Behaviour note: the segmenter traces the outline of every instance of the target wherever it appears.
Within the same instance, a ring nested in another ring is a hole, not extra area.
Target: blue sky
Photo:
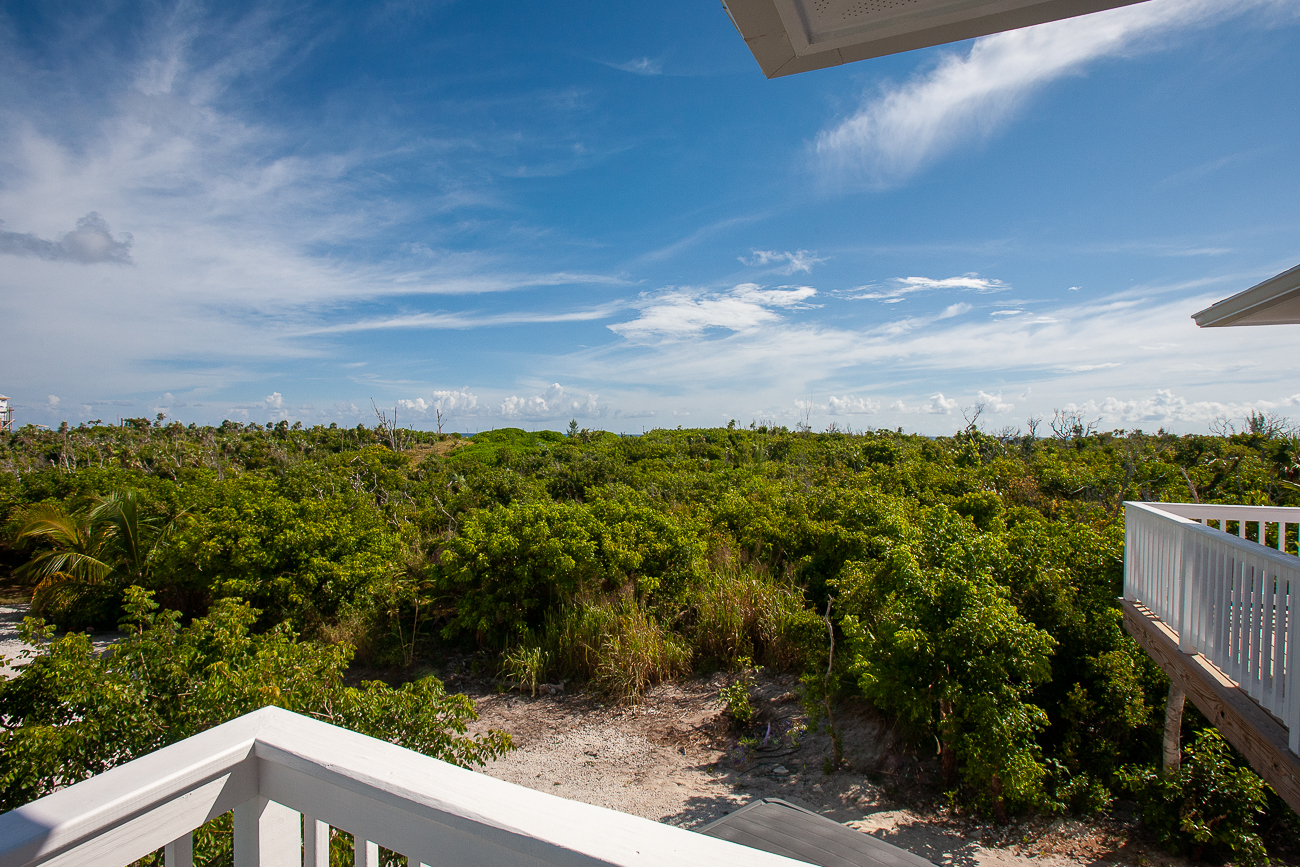
[[[416,427],[432,427],[440,408],[447,430],[583,425],[618,431],[764,421],[951,433],[977,404],[990,431],[1073,407],[1111,427],[1203,431],[1214,418],[1260,410],[1300,417],[1299,327],[1195,329],[1191,313],[1300,262],[1300,6],[1284,0],[1159,0],[1017,32],[767,81],[717,2],[651,4],[400,2],[366,4],[7,3],[0,18],[0,317],[5,330],[0,382],[23,423],[164,414],[182,421],[374,422],[371,399]]]

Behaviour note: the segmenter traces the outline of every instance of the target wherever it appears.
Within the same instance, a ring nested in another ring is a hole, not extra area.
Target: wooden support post
[[[1176,680],[1171,679],[1165,716],[1163,750],[1163,771],[1166,776],[1178,776],[1181,760],[1181,732],[1182,718],[1186,695]]]
[[[1146,607],[1122,598],[1124,625],[1142,647],[1196,706],[1220,731],[1228,742],[1244,756],[1255,770],[1293,810],[1300,814],[1300,755],[1289,750],[1287,729],[1200,654],[1183,653],[1178,647],[1178,636]]]

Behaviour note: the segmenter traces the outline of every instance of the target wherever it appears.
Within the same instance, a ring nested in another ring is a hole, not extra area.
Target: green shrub
[[[471,700],[462,695],[446,695],[440,682],[429,677],[395,689],[376,681],[355,688],[343,686],[343,675],[351,655],[351,648],[300,641],[284,626],[257,636],[248,632],[259,612],[236,599],[221,600],[208,615],[181,629],[177,612],[157,612],[150,594],[135,586],[127,592],[128,634],[107,657],[96,654],[84,634],[71,633],[57,639],[41,621],[29,618],[23,626],[23,641],[35,645],[13,679],[0,680],[0,811],[7,810],[256,709],[273,704],[462,765],[481,763],[510,749],[510,737],[498,731],[475,737],[465,736],[467,722],[476,718]]]
[[[755,713],[751,700],[751,694],[754,684],[753,673],[747,667],[742,669],[739,676],[720,690],[719,697],[724,707],[724,711],[731,721],[733,728],[742,729],[748,727],[753,720]]]
[[[1258,823],[1266,805],[1265,783],[1251,770],[1234,762],[1230,748],[1216,729],[1208,728],[1197,731],[1191,744],[1185,747],[1178,775],[1165,776],[1155,768],[1147,766],[1123,769],[1120,774],[1125,786],[1137,796],[1142,806],[1142,822],[1154,832],[1163,845],[1198,860],[1207,855],[1224,856],[1243,864],[1266,864],[1268,860],[1263,843],[1258,834]]]

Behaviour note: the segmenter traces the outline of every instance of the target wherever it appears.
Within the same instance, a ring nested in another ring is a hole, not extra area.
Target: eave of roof
[[[856,0],[721,0],[725,8],[768,79],[944,43],[952,42],[1123,6],[1143,0],[897,0],[867,3]]]
[[[1247,326],[1282,324],[1300,324],[1300,264],[1259,284],[1196,313],[1192,317],[1200,327]]]

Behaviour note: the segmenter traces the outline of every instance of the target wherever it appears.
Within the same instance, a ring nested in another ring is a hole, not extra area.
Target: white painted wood
[[[354,840],[354,867],[379,867],[379,848],[377,843],[366,840],[358,835]]]
[[[234,867],[298,867],[301,863],[302,843],[300,814],[290,808],[259,795],[239,805],[234,809]]]
[[[58,864],[111,864],[108,854],[122,851],[122,863],[128,863],[158,849],[257,792],[256,762],[251,756],[260,719],[250,714],[1,815],[0,827],[0,867],[20,867],[27,864],[48,863],[56,853],[64,856]],[[150,839],[135,846],[130,841],[143,835]],[[74,850],[84,844],[88,849],[79,857]]]
[[[708,864],[712,867],[791,867],[799,862],[636,817],[530,790],[277,708],[263,709],[0,816],[0,867],[43,865],[123,865],[176,841],[209,819],[234,807],[237,867],[285,867],[292,863],[320,867],[328,853],[327,823],[392,851],[406,853],[412,864],[518,867],[676,867],[681,864]]]
[[[293,727],[294,737],[282,736],[269,727],[258,745],[258,755],[264,758],[262,783],[264,795],[287,802],[335,826],[430,864],[481,865],[664,865],[690,863],[760,867],[791,863],[786,859],[720,841],[674,827],[508,784],[401,748],[306,719]]]
[[[329,867],[329,856],[330,826],[326,823],[320,821],[310,814],[303,814],[303,867]]]
[[[186,833],[164,847],[164,867],[193,867],[193,833]]]
[[[43,799],[0,817],[0,866],[9,867],[43,864],[61,867],[100,867],[107,864],[128,864],[157,850],[256,793],[256,774],[241,773],[226,775],[170,800],[162,800],[151,809],[147,808],[129,818],[107,817],[102,830],[81,825],[79,837],[71,839],[64,829],[75,821],[60,821],[61,817],[48,810],[40,818],[50,821],[51,826],[6,821],[26,809],[42,803]],[[74,786],[47,797],[51,798],[75,790]],[[97,777],[78,786],[95,781]]]
[[[1300,558],[1286,552],[1289,526],[1300,523],[1300,508],[1291,508],[1126,502],[1124,597],[1145,605],[1178,634],[1180,651],[1201,654],[1289,728],[1290,748],[1300,754],[1300,651],[1297,638],[1300,615]],[[1276,532],[1272,546],[1268,545],[1269,532]]]

